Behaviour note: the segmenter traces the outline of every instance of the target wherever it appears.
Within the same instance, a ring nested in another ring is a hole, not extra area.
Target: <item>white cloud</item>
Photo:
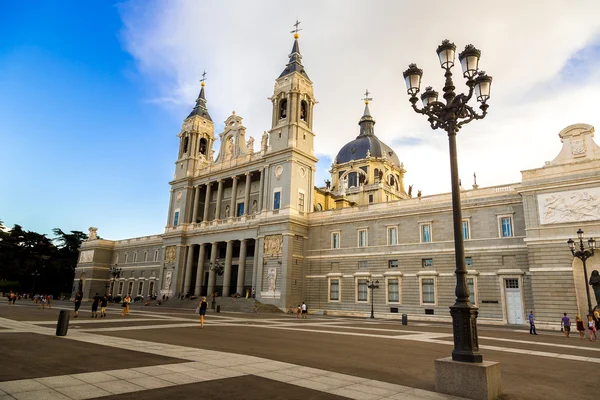
[[[405,181],[428,194],[450,190],[447,141],[444,131],[431,131],[425,118],[411,111],[401,73],[411,61],[424,69],[423,85],[432,85],[441,92],[443,76],[434,50],[444,37],[453,40],[460,50],[470,42],[482,50],[481,68],[494,77],[488,118],[466,125],[458,136],[460,170],[465,187],[470,185],[473,171],[477,171],[478,183],[484,186],[520,181],[520,170],[539,167],[559,153],[560,145],[557,133],[567,125],[582,122],[598,125],[594,96],[600,89],[600,80],[562,79],[563,69],[572,56],[582,63],[599,63],[597,52],[586,52],[585,48],[594,45],[600,31],[600,3],[596,1],[578,1],[577,6],[567,1],[509,1],[480,4],[464,1],[445,2],[347,1],[306,1],[299,4],[277,1],[210,1],[131,2],[120,6],[124,27],[122,35],[124,46],[136,59],[138,67],[155,89],[150,100],[163,103],[185,118],[197,95],[199,75],[206,69],[208,77],[206,92],[211,117],[218,125],[234,110],[242,117],[250,135],[257,137],[270,127],[270,102],[266,99],[272,92],[274,80],[284,68],[293,39],[289,33],[296,18],[302,21],[300,46],[306,71],[313,81],[318,104],[315,110],[316,153],[334,158],[338,149],[358,134],[358,122],[363,110],[361,95],[367,87],[375,99],[369,108],[377,121],[376,134],[387,143],[406,143],[408,138],[419,139],[419,145],[393,146],[408,170]],[[466,90],[456,67],[456,91]]]

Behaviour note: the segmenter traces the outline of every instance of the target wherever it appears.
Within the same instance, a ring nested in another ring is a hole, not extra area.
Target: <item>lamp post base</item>
[[[484,400],[497,400],[501,393],[501,379],[500,364],[496,362],[485,361],[478,363],[468,363],[455,361],[449,357],[435,360],[435,377],[436,391],[442,393],[471,399]]]
[[[454,306],[450,307],[453,324],[454,344],[454,349],[452,353],[452,360],[461,362],[476,363],[481,363],[484,359],[479,352],[476,320],[478,312],[476,307],[471,307],[467,304],[456,303]]]

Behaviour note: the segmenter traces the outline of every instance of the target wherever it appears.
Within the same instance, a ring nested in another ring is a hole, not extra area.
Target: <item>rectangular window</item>
[[[173,226],[178,226],[179,216],[179,211],[176,211],[174,214],[174,219]]]
[[[518,289],[519,287],[519,280],[517,279],[505,279],[505,287],[508,289],[513,289],[511,288]]]
[[[469,240],[470,238],[470,231],[469,220],[463,220],[462,223],[462,229],[463,239],[465,240]]]
[[[470,295],[469,297],[469,301],[473,304],[475,305],[476,304],[475,287],[474,282],[474,278],[467,278],[467,283]]]
[[[426,278],[428,279],[422,279],[422,302],[425,304],[435,304],[435,288],[434,279],[430,278]]]
[[[133,257],[133,263],[136,263],[137,261],[137,252],[134,252]]]
[[[473,265],[472,261],[472,257],[466,257],[465,259],[465,263],[467,267],[471,267]]]
[[[156,261],[154,262],[158,261],[159,255],[159,250],[155,250],[154,255],[154,260],[152,261]]]
[[[397,243],[397,227],[388,227],[387,230],[388,234],[387,237],[388,241],[388,245],[396,245]]]
[[[330,282],[330,301],[339,301],[339,279],[331,279]]]
[[[366,261],[359,261],[358,264],[358,268],[361,269],[368,269],[368,262]]]
[[[282,192],[278,191],[274,193],[273,209],[275,210],[279,210],[280,208],[281,193]]]
[[[125,264],[129,263],[128,262],[128,253],[125,253]]]
[[[399,280],[397,279],[389,279],[388,282],[388,302],[391,303],[398,303],[399,301]]]
[[[121,295],[123,294],[124,284],[124,282],[122,281],[119,282],[118,290],[118,294]]]
[[[367,280],[365,279],[359,279],[358,282],[358,296],[357,300],[360,302],[367,302],[368,300],[368,293]]]
[[[143,292],[144,282],[142,281],[140,281],[138,285],[138,290],[137,295],[140,296],[141,296]]]
[[[422,267],[433,267],[433,260],[431,259],[422,259]]]
[[[244,210],[245,204],[243,203],[239,203],[237,206],[237,213],[236,215],[237,217],[245,215],[244,214]]]
[[[340,248],[340,233],[338,232],[333,232],[331,235],[331,248],[336,249]]]
[[[300,211],[304,211],[305,209],[305,203],[304,205],[305,199],[305,194],[301,192],[299,192],[298,195],[298,210]]]
[[[363,229],[358,231],[358,247],[366,247],[367,245],[367,230]]]
[[[146,250],[144,253],[144,262],[147,262],[148,254],[148,253]]]
[[[128,284],[127,294],[130,295],[134,294],[133,293],[133,286],[134,282],[133,281],[129,281]]]
[[[421,227],[421,242],[424,243],[428,243],[432,241],[431,228],[431,224],[427,223],[428,224],[422,224]]]
[[[119,258],[119,254],[117,254],[116,253],[115,258],[114,264],[118,264]]]
[[[369,196],[369,204],[372,204],[374,201],[374,197],[371,193]]]
[[[501,223],[501,227],[502,237],[511,237],[513,236],[512,229],[512,217],[508,216],[506,217],[501,217],[500,219]]]
[[[154,294],[154,287],[155,283],[154,281],[150,281],[149,284],[149,290],[148,294],[151,296],[155,295]]]
[[[398,260],[389,260],[389,263],[388,267],[391,268],[397,268],[398,266]]]

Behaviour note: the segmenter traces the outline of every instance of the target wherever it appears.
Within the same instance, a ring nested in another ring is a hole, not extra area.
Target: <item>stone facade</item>
[[[261,301],[284,309],[306,301],[311,311],[321,310],[329,314],[366,316],[373,305],[378,317],[397,318],[406,313],[410,318],[450,321],[449,306],[454,303],[455,265],[450,194],[415,196],[403,187],[404,166],[391,151],[373,156],[368,148],[365,157],[332,164],[332,181],[325,187],[315,187],[313,108],[316,103],[311,82],[302,65],[297,38],[285,70],[276,80],[272,98],[272,126],[255,144],[235,112],[226,120],[218,151],[214,151],[214,126],[207,109],[203,86],[194,108],[182,126],[165,232],[160,235],[116,241],[100,240],[93,236],[82,245],[73,291],[81,287],[87,300],[100,291],[111,295],[159,296],[252,294]],[[580,228],[589,236],[600,236],[600,150],[593,140],[593,127],[577,123],[559,132],[564,147],[556,159],[539,168],[522,172],[522,182],[462,191],[463,231],[471,299],[478,308],[480,321],[502,324],[525,324],[528,311],[535,310],[539,326],[558,327],[562,312],[586,314],[586,288],[581,261],[574,260],[565,242]],[[376,143],[368,107],[360,121],[371,143]],[[587,273],[600,268],[598,255],[587,260]],[[379,288],[371,293],[366,281],[378,281]]]

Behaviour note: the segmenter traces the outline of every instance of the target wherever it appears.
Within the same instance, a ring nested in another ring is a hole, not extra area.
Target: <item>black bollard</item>
[[[407,314],[402,314],[402,325],[407,325]]]
[[[56,331],[56,336],[66,336],[67,334],[69,323],[70,315],[70,311],[66,310],[60,310],[59,315]]]

